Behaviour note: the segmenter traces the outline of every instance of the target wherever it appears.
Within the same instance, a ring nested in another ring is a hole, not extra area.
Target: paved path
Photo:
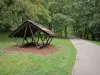
[[[70,38],[72,42],[75,46],[77,50],[77,54],[76,63],[74,67],[74,69],[72,75],[100,75],[100,46],[87,41],[79,39],[71,38]]]

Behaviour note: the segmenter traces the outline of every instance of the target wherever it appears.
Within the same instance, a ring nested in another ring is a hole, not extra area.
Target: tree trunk
[[[94,42],[95,38],[95,37],[92,33],[91,38]]]
[[[87,41],[89,38],[88,34],[86,37]]]
[[[49,30],[52,30],[52,23],[49,23]]]
[[[67,36],[67,26],[65,26],[65,32],[64,30],[65,36],[66,38]]]

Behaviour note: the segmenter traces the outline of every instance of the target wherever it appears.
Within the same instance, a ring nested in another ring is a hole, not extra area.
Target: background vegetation
[[[100,40],[100,7],[100,0],[0,0],[0,31],[7,31],[12,30],[16,28],[23,22],[28,19],[32,20],[36,22],[40,23],[45,26],[52,30],[57,34],[60,36],[67,36],[67,35],[69,32],[77,36],[82,38],[96,40]]]

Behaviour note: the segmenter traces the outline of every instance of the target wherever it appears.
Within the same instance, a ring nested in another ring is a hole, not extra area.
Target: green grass
[[[100,41],[89,41],[98,45],[100,45]]]
[[[15,45],[16,44],[12,41],[14,40],[12,40],[7,37],[8,32],[7,34],[2,33],[2,35],[0,32],[0,49],[1,47],[0,54],[0,75],[69,75],[71,73],[74,63],[75,63],[76,51],[74,47],[70,41],[71,40],[65,39],[54,39],[52,42],[52,44],[61,48],[61,50],[60,50],[56,53],[49,55],[46,56],[33,54],[29,53],[14,53],[6,52],[1,48],[5,48],[6,47]]]
[[[94,43],[100,45],[100,41],[96,42],[98,41],[93,41]]]

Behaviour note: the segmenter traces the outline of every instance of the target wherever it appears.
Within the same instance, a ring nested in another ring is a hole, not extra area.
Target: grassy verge
[[[52,44],[61,48],[62,49],[57,52],[57,53],[50,55],[45,56],[26,53],[12,53],[6,52],[6,53],[1,50],[0,51],[0,75],[69,75],[71,73],[75,60],[76,55],[76,51],[74,47],[70,41],[71,40],[66,39],[68,40],[62,39],[54,39],[52,42]],[[0,34],[0,47],[1,49],[15,44],[12,40],[7,37],[7,34]]]
[[[98,45],[100,45],[100,41],[89,41]]]

